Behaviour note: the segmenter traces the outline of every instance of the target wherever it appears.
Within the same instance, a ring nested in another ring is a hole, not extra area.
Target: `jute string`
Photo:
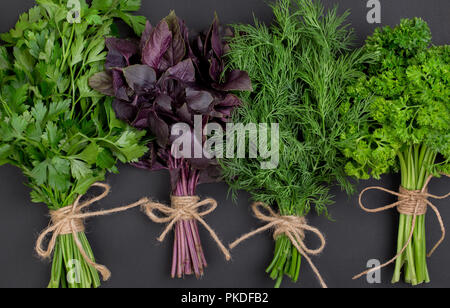
[[[230,249],[232,249],[241,243],[257,234],[265,231],[274,228],[274,239],[281,235],[286,235],[297,250],[307,261],[313,270],[323,288],[328,288],[320,274],[320,273],[309,256],[315,256],[321,253],[324,249],[326,245],[326,241],[324,235],[316,228],[309,226],[305,218],[296,216],[282,216],[276,213],[266,204],[262,202],[257,202],[252,205],[252,209],[256,218],[267,223],[266,225],[262,227],[243,235],[234,242],[230,244]],[[321,246],[317,249],[310,249],[304,244],[305,236],[305,231],[309,231],[315,234],[321,241]],[[262,209],[265,209],[269,214],[263,213]]]
[[[163,242],[168,234],[173,228],[177,222],[184,220],[195,220],[201,223],[209,233],[220,249],[225,256],[226,260],[230,260],[231,256],[229,252],[223,244],[215,232],[205,221],[203,217],[213,212],[217,207],[217,201],[211,198],[200,201],[199,196],[171,196],[171,207],[164,204],[151,201],[144,205],[143,209],[146,214],[153,222],[162,224],[167,223],[166,227],[158,239],[158,241]],[[157,215],[158,212],[164,215],[164,218]]]
[[[446,232],[443,220],[437,207],[428,200],[430,198],[440,200],[450,197],[450,193],[442,196],[433,195],[428,193],[428,186],[433,176],[431,175],[426,181],[422,190],[408,190],[403,187],[397,192],[381,187],[377,186],[365,188],[359,195],[359,206],[365,211],[371,213],[376,213],[395,208],[397,208],[398,212],[405,215],[413,216],[412,227],[407,241],[400,252],[393,258],[387,262],[381,265],[363,272],[353,277],[353,279],[358,279],[363,276],[385,267],[395,262],[405,251],[412,240],[417,219],[417,216],[425,215],[429,206],[434,211],[440,226],[442,234],[440,240],[436,243],[427,256],[430,257],[432,255],[445,239]],[[371,190],[376,190],[383,191],[398,197],[398,201],[386,206],[374,209],[369,209],[365,207],[362,201],[362,198],[365,193]],[[450,175],[442,174],[448,177]]]
[[[35,248],[39,256],[43,258],[49,258],[54,250],[58,235],[72,234],[76,245],[85,261],[96,269],[101,274],[104,281],[108,280],[111,275],[110,271],[105,266],[95,263],[88,255],[78,237],[78,233],[84,231],[84,220],[91,217],[103,216],[115,213],[126,211],[133,208],[141,206],[149,202],[147,198],[142,199],[135,203],[126,206],[108,210],[102,210],[94,212],[83,212],[82,210],[103,199],[110,193],[110,186],[102,183],[96,183],[91,186],[103,188],[103,193],[82,203],[79,202],[83,196],[81,194],[72,205],[51,212],[51,223],[38,237]],[[51,237],[46,249],[43,247],[45,239],[51,234]]]

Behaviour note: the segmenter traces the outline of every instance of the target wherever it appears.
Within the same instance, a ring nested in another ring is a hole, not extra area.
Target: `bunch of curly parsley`
[[[422,190],[430,174],[450,173],[450,45],[431,46],[431,32],[426,22],[418,18],[402,20],[399,26],[379,28],[366,40],[365,51],[378,54],[376,60],[365,67],[366,75],[348,89],[349,104],[369,99],[370,103],[369,110],[370,121],[363,126],[352,127],[350,131],[359,130],[361,135],[357,143],[351,143],[343,152],[351,159],[346,168],[347,174],[367,180],[370,176],[379,179],[381,174],[401,170],[401,185],[408,190]],[[430,281],[426,262],[425,225],[425,215],[418,216],[412,242],[402,256],[397,259],[393,282],[399,282],[403,267],[405,270],[405,281],[414,285]],[[398,253],[407,242],[412,226],[413,216],[401,215],[399,224]]]

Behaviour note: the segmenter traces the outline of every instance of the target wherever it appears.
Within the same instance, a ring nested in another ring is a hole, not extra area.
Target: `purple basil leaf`
[[[159,66],[160,71],[164,71],[182,61],[186,54],[186,44],[184,40],[183,34],[181,31],[179,18],[175,14],[173,10],[167,18],[166,16],[165,20],[167,23],[172,34],[172,39],[166,52],[163,57]]]
[[[160,118],[158,116],[155,112],[150,112],[148,117],[151,130],[155,136],[156,136],[158,145],[162,148],[164,148],[168,145],[169,139],[169,126]]]
[[[187,59],[168,69],[160,79],[157,84],[161,92],[169,93],[173,97],[179,97],[184,91],[185,84],[194,83],[195,81],[195,69],[190,59]],[[173,82],[175,81],[179,81],[183,84]]]
[[[189,124],[191,125],[193,124],[192,119],[192,115],[186,103],[179,108],[178,108],[176,112],[179,117],[181,121],[179,122],[184,122]]]
[[[129,65],[129,61],[132,56],[138,53],[138,46],[136,43],[129,40],[114,38],[106,38],[106,46],[110,52],[111,56],[109,60],[108,65],[115,64],[120,64],[116,67],[124,67],[120,65],[124,61],[126,65]],[[122,61],[116,58],[120,55],[123,57]]]
[[[224,56],[224,51],[222,39],[220,31],[220,26],[218,16],[216,15],[212,25],[211,28],[210,33],[211,47],[217,57],[220,59]]]
[[[214,100],[213,96],[208,92],[206,91],[198,91],[191,88],[187,88],[186,91],[186,100],[189,108],[197,112],[201,113],[205,113],[209,111],[211,105]]]
[[[200,53],[205,57],[207,56],[209,52],[208,51],[212,49],[211,46],[211,38],[213,30],[213,24],[215,23],[212,23],[208,29],[208,31],[207,32],[202,34],[198,37],[197,46]]]
[[[149,116],[152,111],[153,113],[152,109],[148,108],[141,108],[137,113],[137,115],[133,123],[132,122],[133,126],[139,129],[145,129],[149,127]]]
[[[191,45],[190,43],[189,34],[189,30],[183,20],[179,19],[180,32],[182,33],[184,41],[186,45],[187,55],[192,61],[194,64],[195,65],[197,66],[199,61],[195,55]]]
[[[132,120],[136,115],[136,111],[135,109],[130,103],[115,99],[112,104],[112,106],[118,118],[129,123],[133,121]]]
[[[153,89],[154,89],[156,80],[156,74],[155,70],[147,65],[141,65],[137,64],[124,68],[123,71],[124,76],[129,86],[133,90],[138,93],[144,93],[148,92]]]
[[[240,99],[236,96],[232,94],[228,94],[222,101],[218,102],[215,106],[215,108],[228,107],[233,107],[233,108],[237,107],[241,105],[241,103]]]
[[[191,59],[187,59],[183,61],[172,67],[168,69],[166,73],[168,78],[176,79],[185,83],[191,83],[195,82],[195,69]]]
[[[167,22],[163,20],[158,25],[155,29],[152,30],[151,34],[149,39],[145,45],[142,51],[142,63],[146,64],[156,70],[159,68],[160,62],[162,57],[167,50],[169,46],[172,39],[172,34],[169,29]]]
[[[211,58],[209,62],[210,62],[209,75],[212,80],[216,83],[220,82],[221,74],[222,73],[224,69],[223,67],[223,63],[221,63],[215,58]]]
[[[214,106],[210,114],[211,117],[216,118],[223,122],[229,122],[229,120],[231,120],[232,113],[235,109],[237,107],[241,105],[241,101],[240,100],[237,96],[230,94],[229,94],[222,100],[217,99],[214,104]]]
[[[127,91],[127,87],[122,72],[116,69],[112,69],[113,86],[115,93],[116,98],[121,99],[119,100],[129,101],[129,97]]]
[[[172,98],[169,96],[164,94],[160,94],[155,100],[155,105],[159,111],[160,110],[166,113],[172,113]]]
[[[152,26],[148,20],[146,23],[146,25],[140,41],[140,50],[142,50],[145,46],[149,39],[150,39],[151,35],[153,29]]]
[[[110,96],[114,96],[115,92],[113,86],[113,79],[110,73],[106,72],[99,72],[91,77],[89,80],[89,86],[99,92],[105,95]]]
[[[242,71],[238,70],[234,70],[230,72],[229,72],[226,77],[226,82],[222,84],[215,84],[214,87],[215,89],[223,91],[253,91],[252,84],[247,72]]]
[[[202,56],[205,50],[205,48],[202,36],[200,34],[197,38],[196,42],[197,46],[196,47],[200,54],[201,52]]]
[[[106,59],[105,65],[106,69],[119,68],[126,67],[127,65],[126,59],[117,51],[115,50],[111,50],[113,51],[109,51],[107,56]]]
[[[210,87],[220,92],[237,91],[251,91],[252,89],[251,82],[247,73],[239,71],[238,70],[229,72],[226,69],[225,55],[230,49],[225,39],[234,35],[231,29],[220,25],[218,16],[216,15],[212,24],[207,33],[199,36],[197,42],[197,53],[199,58],[199,62],[196,66],[199,77],[207,87]]]

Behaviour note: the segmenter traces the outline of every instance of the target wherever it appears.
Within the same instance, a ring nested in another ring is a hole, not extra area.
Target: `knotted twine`
[[[413,216],[412,227],[407,241],[400,252],[393,258],[387,262],[381,265],[363,272],[353,277],[354,280],[385,267],[396,261],[405,251],[412,240],[416,224],[417,216],[425,215],[429,206],[435,213],[441,229],[441,238],[435,245],[427,255],[427,257],[431,257],[432,255],[445,239],[446,232],[443,220],[437,207],[428,200],[430,198],[440,200],[450,197],[450,193],[442,196],[433,195],[428,193],[428,186],[434,175],[429,176],[424,185],[422,190],[408,190],[401,186],[398,193],[379,186],[368,187],[361,192],[359,196],[359,206],[365,211],[371,213],[376,213],[396,208],[399,213],[404,215]],[[398,201],[386,206],[374,209],[369,209],[365,207],[362,201],[362,198],[365,193],[371,190],[376,190],[383,191],[398,197]],[[448,177],[450,177],[450,175],[442,174]]]
[[[281,235],[286,235],[297,250],[308,262],[313,270],[323,288],[328,288],[320,274],[320,273],[310,258],[310,256],[315,256],[320,254],[324,249],[326,245],[326,241],[324,235],[316,228],[309,226],[305,218],[296,216],[282,216],[276,213],[266,204],[262,202],[257,202],[252,205],[252,209],[257,219],[268,223],[264,226],[246,234],[245,234],[229,245],[231,250],[232,249],[241,243],[257,234],[265,231],[274,228],[274,233],[273,235],[275,240]],[[309,231],[317,235],[321,242],[321,246],[317,249],[310,249],[304,244],[305,236],[305,231]],[[262,213],[261,209],[265,209],[269,214]]]
[[[108,280],[111,274],[107,267],[96,263],[89,257],[78,237],[78,232],[84,232],[84,220],[91,217],[103,216],[115,213],[126,211],[133,208],[141,206],[149,202],[148,198],[144,198],[137,202],[130,205],[109,210],[102,210],[95,212],[83,212],[82,210],[103,199],[110,193],[110,186],[102,183],[96,183],[91,186],[103,188],[103,193],[82,203],[79,202],[84,195],[80,195],[72,205],[50,212],[51,218],[50,224],[38,237],[35,248],[39,256],[43,258],[49,258],[54,250],[58,235],[63,235],[72,234],[75,242],[84,260],[101,274],[104,281]],[[44,239],[51,234],[52,235],[48,244],[47,248],[43,248]]]
[[[185,220],[195,220],[201,223],[210,234],[212,238],[225,256],[226,260],[230,260],[231,256],[229,252],[223,244],[215,232],[205,221],[202,217],[203,217],[213,212],[217,207],[217,201],[211,198],[200,201],[199,196],[171,196],[171,207],[164,204],[150,201],[143,206],[143,209],[147,216],[154,222],[163,224],[168,223],[166,227],[158,239],[159,242],[163,242],[168,234],[173,228],[177,222]],[[166,216],[164,217],[159,217],[156,213],[158,212]],[[205,209],[201,210],[202,206]]]

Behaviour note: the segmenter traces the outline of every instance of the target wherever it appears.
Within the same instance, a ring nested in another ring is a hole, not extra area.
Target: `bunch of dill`
[[[238,94],[244,103],[234,116],[234,123],[278,123],[280,132],[279,148],[280,159],[277,169],[261,169],[262,158],[228,159],[221,160],[224,178],[228,181],[235,197],[237,191],[242,189],[250,192],[254,200],[278,207],[281,215],[291,215],[306,216],[314,206],[318,214],[328,215],[327,206],[333,203],[329,190],[332,184],[337,183],[350,194],[354,189],[345,176],[346,159],[340,150],[344,147],[342,133],[346,133],[345,142],[354,142],[358,137],[357,127],[366,119],[364,115],[365,104],[351,105],[345,95],[346,88],[361,76],[360,68],[371,56],[358,50],[350,51],[352,32],[345,23],[348,12],[338,16],[336,7],[326,12],[320,3],[307,0],[281,0],[272,5],[275,18],[274,23],[268,27],[256,20],[254,25],[235,25],[235,35],[231,40],[229,58],[232,66],[247,71],[253,83],[254,92]],[[298,280],[301,258],[300,254],[284,234],[276,239],[275,256],[267,271],[272,279],[277,280],[276,287],[280,285],[285,274],[294,281]]]

